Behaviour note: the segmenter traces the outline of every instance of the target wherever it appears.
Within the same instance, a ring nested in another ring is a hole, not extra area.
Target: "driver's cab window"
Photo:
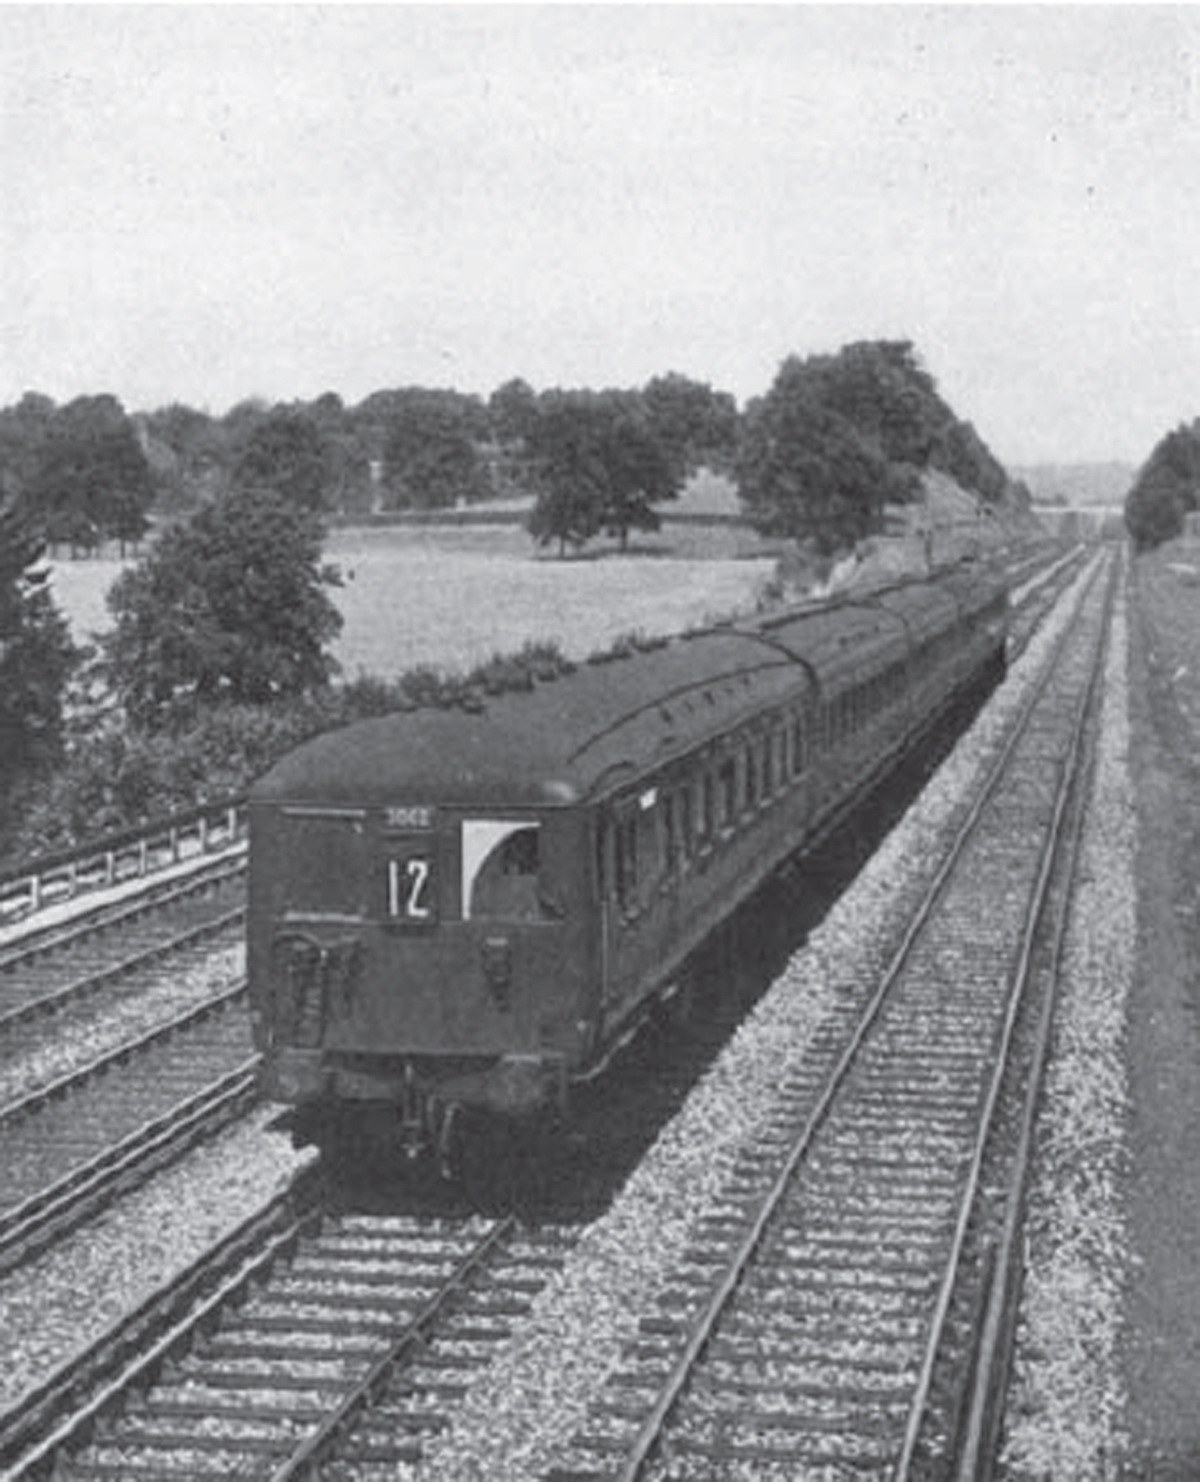
[[[469,820],[463,823],[462,854],[462,898],[464,919],[515,920],[539,920],[548,916],[539,887],[541,852],[540,823],[514,820]]]

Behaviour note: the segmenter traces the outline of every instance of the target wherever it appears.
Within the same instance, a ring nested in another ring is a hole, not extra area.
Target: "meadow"
[[[661,539],[637,545],[624,556],[604,544],[566,561],[534,550],[527,534],[517,527],[345,528],[329,532],[325,558],[341,570],[343,585],[330,591],[345,623],[332,649],[347,679],[365,671],[388,679],[420,663],[455,671],[532,640],[555,640],[568,656],[579,658],[629,632],[670,633],[750,607],[775,569],[767,554],[747,558],[687,554]],[[112,625],[103,599],[123,565],[114,557],[52,563],[51,589],[78,642]]]

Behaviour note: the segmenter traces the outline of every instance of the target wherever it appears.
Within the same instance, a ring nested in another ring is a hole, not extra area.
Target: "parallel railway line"
[[[765,1466],[844,1465],[838,1438],[854,1433],[867,1448],[852,1464],[869,1474],[891,1443],[882,1433],[915,1364],[908,1354],[931,1298],[925,1255],[938,1245],[958,1184],[945,1165],[962,1158],[984,1082],[979,1027],[952,1003],[958,976],[990,1004],[989,1034],[997,1037],[1005,988],[988,961],[1020,934],[1017,877],[1028,851],[978,844],[992,890],[1000,852],[1008,884],[996,919],[983,934],[984,905],[931,945],[907,944],[933,962],[925,987],[899,964],[893,1009],[879,1001],[877,1027],[862,1037],[872,1068],[837,1067],[840,1085],[861,1084],[851,1127],[825,1106],[825,1091],[811,1075],[796,1081],[794,1115],[809,1122],[808,1141],[788,1174],[778,1166],[795,1128],[766,1128],[727,1209],[715,1211],[706,1234],[579,1440],[563,1476],[670,1476],[670,1457],[686,1456],[687,1476],[719,1475],[742,1454]],[[528,1307],[571,1241],[563,1231],[522,1232],[514,1224],[446,1228],[443,1254],[427,1252],[428,1222],[343,1220],[320,1231],[299,1214],[289,1234],[272,1229],[269,1256],[242,1256],[265,1285],[254,1298],[231,1276],[193,1324],[178,1295],[127,1340],[129,1383],[143,1387],[143,1399],[123,1400],[127,1379],[104,1379],[104,1405],[95,1404],[95,1378],[40,1396],[40,1419],[0,1416],[0,1476],[48,1477],[54,1456],[70,1452],[70,1477],[261,1476],[389,1476],[420,1458],[425,1439],[446,1426],[469,1374]],[[78,1103],[0,1108],[0,1135],[13,1150],[15,1129],[41,1124],[22,1161],[43,1168],[0,1211],[0,1271],[25,1258],[105,1198],[251,1102],[252,1063],[238,987],[224,1012],[205,1016],[226,1024],[205,1074],[185,1079],[144,1059],[157,1099],[141,1103],[107,1075],[112,1121]],[[908,1405],[908,1476],[936,1475],[952,1424],[944,1376],[965,1350],[933,1347],[916,1365],[928,1404]],[[963,1214],[958,1234],[971,1282],[948,1286],[937,1302],[952,1329],[986,1309],[981,1272],[1005,1269],[972,1214]],[[0,1011],[0,1031],[61,1022],[60,983]],[[813,1331],[845,1334],[847,1313],[860,1336],[878,1315],[882,1359],[811,1346]],[[1009,795],[1014,809],[1046,810],[1030,766],[1057,767],[1062,743],[1044,738],[1027,753],[1026,779]],[[197,1062],[209,1026],[174,1030],[155,1053]],[[233,926],[244,890],[244,861],[232,859],[216,892]],[[996,1182],[995,1146],[981,1141],[971,1154],[976,1184]],[[1028,597],[1028,627],[1013,625],[1018,649],[1058,583],[1051,581]],[[483,1277],[504,1250],[517,1277],[493,1293]],[[682,1342],[695,1351],[668,1391],[657,1387]],[[732,1279],[719,1275],[750,1223],[756,1230]],[[721,1297],[703,1334],[689,1319],[715,1292]],[[894,1060],[925,1067],[915,1084],[893,1078]],[[362,1407],[386,1391],[379,1425],[361,1420]],[[62,1164],[46,1161],[55,1120],[62,1132]],[[412,1301],[380,1303],[381,1287],[411,1290]],[[76,1137],[84,1118],[102,1134],[85,1148]],[[765,1433],[750,1413],[766,1408],[780,1424]],[[754,1215],[770,1186],[779,1212]],[[120,956],[128,957],[127,925],[116,925]],[[1011,1034],[1029,1055],[1026,1029],[1015,1020]],[[933,1030],[946,1035],[945,1057],[934,1054]],[[428,1266],[444,1274],[462,1257],[442,1290]],[[763,1308],[779,1325],[764,1338]],[[486,1250],[464,1251],[482,1230]],[[193,1272],[196,1291],[214,1278]],[[792,1177],[805,1181],[797,1205]]]
[[[11,1461],[5,1480],[65,1475],[82,1482],[143,1477],[262,1477],[277,1482],[313,1475],[326,1463],[355,1477],[394,1476],[398,1465],[418,1459],[425,1441],[441,1429],[458,1397],[563,1259],[573,1237],[568,1230],[524,1231],[513,1218],[452,1220],[357,1216],[329,1217],[304,1209],[272,1212],[215,1254],[211,1269],[191,1271],[136,1319],[137,1330],[109,1345],[129,1356],[102,1384],[77,1371],[32,1397],[0,1430],[0,1458]],[[34,1439],[45,1416],[56,1417],[50,1432]]]
[[[993,1347],[1003,1341],[1005,1301],[989,1309],[983,1287],[991,1242],[1002,1241],[1004,1282],[1019,1211],[1021,1172],[1028,1145],[1010,1130],[1030,1114],[1011,1088],[1038,1081],[1029,1071],[1045,1044],[1026,1024],[1028,981],[1050,992],[1054,949],[1041,939],[1050,894],[1063,891],[1057,845],[1075,814],[1074,759],[1102,652],[1104,589],[1094,585],[1049,685],[1042,688],[868,1008],[842,1009],[823,1064],[803,1066],[781,1102],[779,1117],[745,1157],[723,1207],[714,1211],[554,1477],[558,1478],[733,1477],[743,1465],[755,1475],[942,1477],[950,1474],[960,1407],[980,1437],[979,1396],[961,1396],[952,1377],[979,1371],[996,1383],[989,1352],[977,1355],[970,1339],[982,1311]],[[982,1475],[978,1440],[967,1477]],[[1018,1049],[1019,1070],[1003,1074]]]
[[[14,1052],[4,1040],[20,1026],[29,1026],[121,982],[160,959],[239,926],[244,918],[244,857],[221,858],[183,879],[152,883],[132,898],[98,906],[75,919],[37,928],[34,923],[16,940],[0,948],[0,1054],[7,1058]]]
[[[210,1002],[151,1029],[0,1111],[4,1180],[0,1195],[0,1273],[12,1268],[118,1195],[253,1104],[255,1064],[244,1007],[246,985],[238,983]]]
[[[155,886],[142,897],[37,932],[0,956],[0,1120],[4,1176],[0,1183],[0,1271],[8,1270],[251,1103],[253,1096],[253,1064],[243,982],[207,968],[211,952],[239,947],[244,910],[241,861],[221,860],[185,880]]]

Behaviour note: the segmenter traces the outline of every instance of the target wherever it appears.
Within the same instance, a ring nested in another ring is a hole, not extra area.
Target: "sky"
[[[249,396],[279,403],[335,391],[349,405],[384,387],[441,386],[485,395],[515,376],[538,389],[638,385],[673,370],[745,400],[767,393],[785,357],[828,354],[855,340],[909,340],[956,415],[971,422],[1004,465],[1110,460],[1141,464],[1165,432],[1200,415],[1200,5],[787,5],[256,5],[0,6],[0,406],[33,389],[57,400],[110,392],[132,413],[179,401],[219,415]]]

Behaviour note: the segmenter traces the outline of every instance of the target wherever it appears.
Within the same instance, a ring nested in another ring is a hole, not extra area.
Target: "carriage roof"
[[[422,708],[369,720],[317,737],[283,758],[251,791],[251,801],[367,805],[416,801],[491,807],[561,804],[599,795],[784,705],[831,697],[904,656],[918,639],[957,622],[966,599],[940,583],[921,582],[826,605],[812,605],[640,646],[626,656],[590,661],[550,681],[535,681],[532,690],[485,697],[478,708]]]

